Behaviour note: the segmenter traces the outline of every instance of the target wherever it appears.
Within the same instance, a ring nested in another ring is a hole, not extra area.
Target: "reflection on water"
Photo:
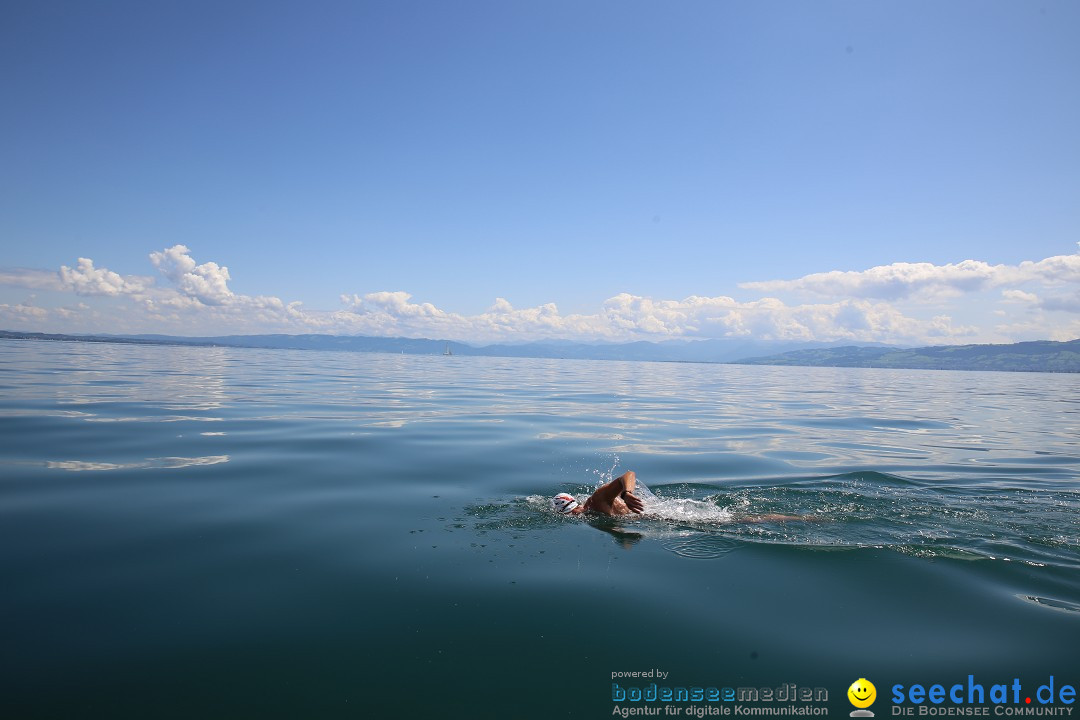
[[[133,357],[126,345],[101,344],[101,348],[65,343],[76,346],[74,370],[61,370],[55,365],[48,369],[42,368],[39,372],[64,373],[63,384],[54,387],[59,405],[88,405],[122,403],[134,404],[150,402],[162,410],[198,413],[218,409],[225,400],[225,385],[230,359],[225,350],[220,348],[172,348],[175,352],[155,356],[155,367],[147,367],[138,356]],[[78,364],[78,350],[91,350],[91,363]],[[15,367],[20,372],[32,369]],[[152,419],[139,417],[124,420]]]
[[[71,471],[92,471],[113,470],[146,469],[152,468],[161,469],[172,469],[219,464],[229,462],[229,455],[190,458],[176,457],[154,458],[139,462],[121,463],[88,462],[78,461],[49,461],[44,464],[49,468]]]
[[[739,457],[757,459],[758,473],[776,477],[797,468],[839,473],[889,460],[890,470],[934,478],[946,466],[952,474],[980,473],[1010,457],[1020,458],[1026,473],[1075,478],[1080,462],[1075,440],[1080,434],[1076,384],[1070,376],[1014,373],[960,373],[786,368],[474,358],[433,359],[413,356],[59,343],[7,343],[0,349],[5,369],[17,384],[1,411],[5,417],[50,416],[97,422],[219,422],[227,416],[257,419],[337,420],[358,427],[400,430],[414,424],[443,424],[460,433],[489,431],[489,423],[508,424],[514,434],[531,429],[533,438],[556,448],[587,445],[599,452],[649,455]],[[698,480],[721,480],[728,476],[724,475],[701,473]]]
[[[1019,598],[1043,607],[1046,607],[1066,612],[1080,612],[1080,603],[1076,603],[1057,599],[1034,596],[1020,595]]]
[[[620,521],[614,518],[600,517],[588,517],[583,519],[591,526],[612,536],[617,545],[624,549],[630,549],[647,536],[643,533],[625,529]]]

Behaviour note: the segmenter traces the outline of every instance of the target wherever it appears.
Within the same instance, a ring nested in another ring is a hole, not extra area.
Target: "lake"
[[[0,663],[0,711],[12,718],[501,718],[610,717],[621,708],[662,709],[665,703],[618,701],[618,692],[652,685],[693,688],[825,688],[827,715],[848,716],[847,686],[864,677],[877,686],[876,716],[889,716],[894,686],[964,683],[1019,684],[1029,697],[1044,683],[1080,685],[1080,378],[1074,375],[884,370],[455,357],[29,341],[0,341]],[[547,499],[560,490],[582,495],[628,468],[654,493],[648,513],[636,518],[569,518],[551,512]],[[667,703],[668,717],[729,711],[734,702]],[[806,516],[791,522],[744,523],[761,512]]]

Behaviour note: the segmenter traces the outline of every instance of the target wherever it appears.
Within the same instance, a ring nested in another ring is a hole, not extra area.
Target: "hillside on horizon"
[[[474,345],[455,341],[415,338],[323,335],[319,334],[295,335],[277,334],[192,337],[161,335],[73,335],[9,331],[0,331],[0,339],[21,339],[84,342],[341,351],[439,355],[565,359],[720,363],[758,365],[960,370],[983,370],[1053,372],[1080,372],[1080,341],[1034,341],[998,345],[990,344],[933,346],[906,348],[885,345],[765,341],[748,339],[645,341],[604,344],[593,344],[558,340],[517,344]]]
[[[696,362],[725,362],[747,357],[801,350],[834,347],[840,343],[769,341],[747,339],[674,340],[658,342],[590,343],[556,340],[511,344],[501,343],[482,345],[441,339],[313,334],[290,335],[286,334],[239,335],[191,337],[154,334],[126,335],[109,335],[99,334],[77,335],[28,332],[0,331],[0,339],[23,339],[140,344],[186,345],[286,349],[443,355],[449,350],[451,354],[462,356],[517,357],[643,361]]]
[[[768,356],[731,361],[736,364],[790,366],[848,367],[912,369],[1054,372],[1080,372],[1080,339],[1069,341],[1034,341],[997,345],[987,344],[936,346],[914,348],[860,347],[850,346],[799,350]]]

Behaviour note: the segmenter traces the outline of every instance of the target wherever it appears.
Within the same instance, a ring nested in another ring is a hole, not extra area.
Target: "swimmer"
[[[621,476],[603,485],[594,492],[583,504],[579,504],[573,496],[567,493],[561,493],[552,498],[552,507],[559,513],[577,515],[587,513],[593,513],[612,516],[619,515],[640,514],[644,512],[644,502],[633,494],[636,484],[636,474],[632,471],[628,471]]]
[[[638,514],[644,513],[645,507],[643,501],[634,494],[636,483],[636,474],[631,470],[621,476],[601,486],[582,505],[570,493],[560,493],[551,499],[552,506],[556,511],[565,514],[576,515],[590,513],[611,516]],[[770,513],[766,514],[743,516],[733,521],[744,523],[760,523],[817,520],[813,517]]]

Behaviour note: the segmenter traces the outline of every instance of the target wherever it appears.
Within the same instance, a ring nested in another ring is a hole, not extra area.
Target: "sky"
[[[278,332],[409,336],[483,343],[552,339],[599,341],[741,338],[933,344],[1080,338],[1080,4],[1073,2],[679,0],[292,2],[9,0],[0,4],[0,330],[204,335]]]

